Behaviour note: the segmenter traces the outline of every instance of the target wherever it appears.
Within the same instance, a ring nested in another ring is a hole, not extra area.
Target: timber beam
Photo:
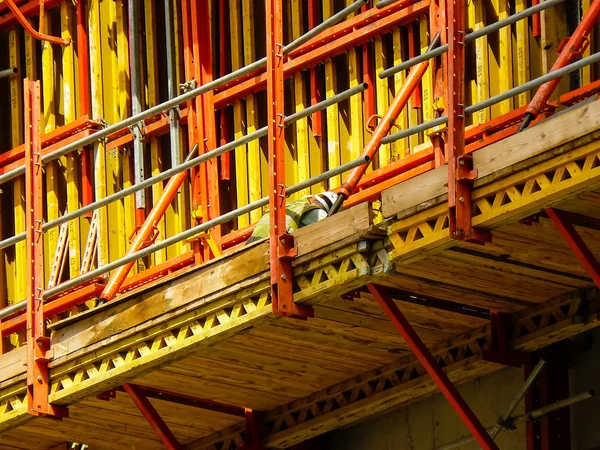
[[[596,140],[600,123],[593,115],[600,110],[600,102],[596,102],[527,130],[538,134],[523,137],[525,132],[482,150],[474,154],[474,162],[481,178],[475,181],[471,199],[472,209],[472,226],[480,229],[491,230],[505,224],[518,221],[600,185],[600,143]],[[446,204],[447,190],[444,186],[449,180],[442,167],[393,188],[384,197],[384,215],[398,214],[401,218],[388,227],[388,234],[394,247],[389,256],[392,262],[408,263],[457,244],[450,235],[450,210]],[[576,124],[583,126],[572,132],[562,133],[564,124],[557,124],[557,120],[566,122],[575,128]],[[420,194],[407,197],[406,192],[418,192],[421,188],[427,198],[417,198]],[[531,139],[546,132],[545,139],[531,144]],[[560,128],[560,136],[551,135],[553,126]]]
[[[405,356],[394,362],[349,379],[343,382],[265,413],[265,434],[262,445],[267,448],[286,448],[337,428],[351,424],[366,417],[410,403],[438,392],[434,383],[415,356]],[[510,315],[508,330],[510,338],[509,348],[514,351],[532,352],[600,325],[600,298],[596,289],[574,292]],[[449,379],[457,385],[499,370],[506,366],[483,359],[483,351],[491,345],[491,325],[489,324],[429,348],[437,364],[442,367]],[[189,450],[204,450],[229,447],[220,445],[226,442],[234,442],[244,429],[238,425],[184,446]]]
[[[127,293],[105,306],[91,310],[69,319],[53,324],[52,347],[53,356],[50,362],[50,404],[61,406],[68,405],[105,392],[197,352],[209,345],[217,345],[234,336],[274,319],[269,279],[268,243],[264,242],[244,249],[218,260],[166,277],[156,286]],[[352,216],[352,226],[345,232],[336,233],[329,241],[322,241],[322,233],[298,233],[299,256],[295,259],[293,301],[309,306],[362,286],[393,270],[393,265],[387,264],[387,253],[370,244],[372,240],[381,238],[381,233],[371,230],[371,213],[364,205],[357,210],[345,210],[346,219]],[[26,412],[24,369],[17,361],[11,366],[9,379],[0,380],[0,431],[20,425],[28,419]]]

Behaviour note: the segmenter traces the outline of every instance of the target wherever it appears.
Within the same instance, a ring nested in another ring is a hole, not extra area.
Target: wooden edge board
[[[600,136],[600,101],[588,102],[558,116],[554,116],[526,130],[473,152],[474,167],[478,172],[478,178],[473,185],[476,189],[516,171],[522,170],[533,165],[596,139]],[[382,209],[385,218],[397,215],[401,219],[407,217],[429,207],[442,202],[447,191],[448,175],[447,166],[442,166],[382,191]]]

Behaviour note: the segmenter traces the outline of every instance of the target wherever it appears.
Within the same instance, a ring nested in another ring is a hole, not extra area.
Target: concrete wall
[[[470,434],[443,396],[437,395],[413,404],[352,426],[329,433],[325,438],[325,449],[332,450],[432,450]],[[571,396],[592,389],[598,394],[594,397],[571,407],[571,430],[572,450],[600,450],[600,363],[600,328],[578,337],[571,342],[569,352],[569,380]],[[508,405],[523,384],[523,373],[521,369],[507,368],[489,376],[478,379],[459,387],[460,392],[486,428],[495,424],[497,417],[504,413]],[[525,425],[521,424],[514,432],[503,431],[497,440],[500,449],[526,450],[525,435]],[[461,450],[474,450],[479,448],[475,442],[457,448]],[[515,414],[523,414],[524,407],[522,402]]]
[[[469,434],[463,423],[442,395],[438,395],[345,429],[337,430],[327,435],[325,449],[332,450],[432,450]],[[503,413],[523,383],[523,372],[519,369],[507,368],[489,376],[475,380],[459,387],[459,391],[486,427],[494,425],[497,417]],[[501,449],[525,450],[525,427],[521,426],[516,431],[501,433],[497,441]],[[474,442],[457,448],[461,450],[476,450],[480,447]],[[520,414],[524,412],[522,404],[515,414]]]

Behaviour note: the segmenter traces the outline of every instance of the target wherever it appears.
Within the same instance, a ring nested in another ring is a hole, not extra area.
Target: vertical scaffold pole
[[[478,174],[473,169],[472,155],[465,153],[465,55],[466,17],[466,0],[452,0],[447,3],[448,45],[447,71],[449,79],[447,84],[448,118],[448,140],[446,148],[446,154],[448,166],[448,203],[450,210],[450,230],[451,236],[457,239],[479,242],[490,241],[490,234],[471,228],[471,194],[472,184]]]
[[[27,274],[27,398],[28,412],[33,415],[67,417],[67,409],[59,407],[54,407],[48,403],[49,385],[49,377],[47,353],[49,349],[50,341],[45,335],[43,307],[44,269],[43,236],[42,232],[43,216],[43,187],[41,153],[40,108],[40,83],[24,79],[25,103],[25,145],[26,169],[25,176],[26,192]]]
[[[267,82],[269,182],[270,258],[273,309],[274,313],[286,316],[303,318],[310,314],[311,310],[294,305],[292,297],[292,268],[291,261],[295,254],[293,237],[287,233],[286,220],[286,209],[284,119],[284,92],[283,59],[282,0],[267,0],[266,5],[267,41]]]

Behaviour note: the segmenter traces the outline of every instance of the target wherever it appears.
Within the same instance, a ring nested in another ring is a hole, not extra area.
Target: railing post
[[[446,147],[446,157],[448,165],[448,203],[450,210],[450,232],[452,237],[463,240],[479,242],[491,241],[491,236],[487,233],[471,228],[471,194],[472,184],[478,174],[473,168],[472,156],[465,153],[465,72],[466,0],[452,0],[447,3],[448,55],[447,73],[449,78],[447,84],[448,92],[447,96],[448,106],[448,139]]]
[[[43,309],[44,272],[42,225],[43,221],[43,199],[40,120],[40,83],[24,79],[25,101],[25,168],[26,194],[27,272],[27,394],[28,412],[33,415],[44,416],[66,417],[68,412],[66,408],[54,407],[48,403],[49,385],[48,356],[50,341],[45,335],[45,329]]]
[[[266,5],[267,40],[267,95],[268,117],[268,139],[270,230],[270,259],[273,311],[281,315],[299,317],[307,317],[313,310],[294,305],[292,297],[293,293],[292,282],[292,260],[296,253],[292,236],[287,233],[286,216],[285,158],[284,111],[283,37],[282,22],[282,0],[267,0]]]

